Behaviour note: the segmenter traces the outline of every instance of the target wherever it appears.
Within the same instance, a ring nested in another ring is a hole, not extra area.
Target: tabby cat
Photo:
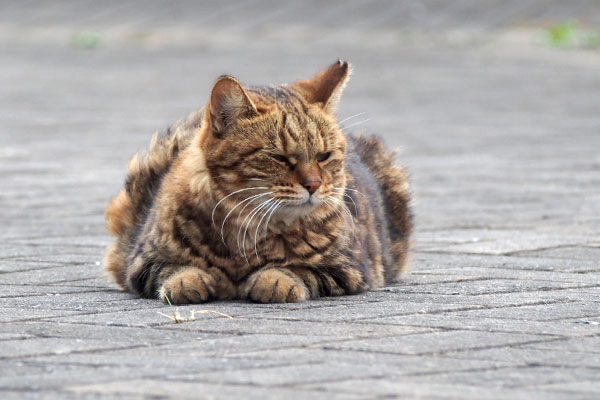
[[[339,61],[309,79],[278,86],[244,87],[231,76],[222,76],[214,84],[206,107],[171,127],[163,137],[154,137],[146,154],[136,154],[129,163],[125,187],[106,208],[107,228],[118,239],[107,250],[103,265],[119,286],[144,297],[156,297],[174,304],[195,303],[226,299],[247,299],[262,303],[295,302],[326,296],[354,294],[392,282],[405,267],[412,227],[407,179],[402,169],[392,164],[392,157],[376,137],[344,136],[333,113],[350,73],[350,63]]]

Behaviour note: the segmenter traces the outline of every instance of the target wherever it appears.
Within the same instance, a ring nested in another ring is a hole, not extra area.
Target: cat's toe
[[[190,267],[175,274],[164,282],[159,293],[161,300],[166,303],[177,304],[189,304],[206,302],[216,297],[216,283],[214,278],[208,273],[197,268]]]
[[[303,301],[308,299],[308,291],[303,282],[289,271],[282,271],[278,269],[268,269],[257,272],[248,282],[246,288],[246,297],[253,301],[263,303],[282,303]]]

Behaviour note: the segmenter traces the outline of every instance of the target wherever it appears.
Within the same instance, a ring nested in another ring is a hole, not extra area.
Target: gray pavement
[[[257,0],[241,3],[145,2],[3,2],[0,17],[0,398],[254,398],[365,399],[369,398],[542,399],[592,399],[600,397],[600,90],[600,49],[581,46],[562,48],[549,45],[543,29],[579,17],[581,30],[594,30],[600,23],[600,6],[595,1],[518,1],[326,2],[280,2]],[[409,169],[415,195],[416,231],[410,274],[396,285],[362,295],[282,305],[224,302],[176,308],[119,292],[100,271],[100,260],[110,239],[104,229],[103,208],[123,183],[126,159],[146,145],[152,133],[204,104],[214,78],[228,72],[248,84],[282,82],[308,76],[340,57],[352,61],[355,69],[340,106],[340,118],[363,112],[360,128],[381,134],[399,152],[398,161]],[[195,319],[177,324],[163,314],[189,317],[194,309],[229,314],[196,313]]]

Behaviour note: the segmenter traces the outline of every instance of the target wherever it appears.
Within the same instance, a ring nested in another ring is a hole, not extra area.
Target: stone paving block
[[[0,341],[9,340],[20,340],[34,337],[34,335],[26,334],[27,333],[14,332],[16,333],[10,332],[0,332]]]
[[[0,284],[0,298],[32,297],[43,296],[54,296],[69,295],[73,293],[107,292],[107,289],[103,289],[97,286],[93,288],[85,287],[78,287],[50,285],[30,285],[26,284],[16,285],[17,284],[10,285]],[[111,290],[111,297],[113,292]]]
[[[570,288],[537,292],[533,291],[529,292],[496,293],[492,294],[485,294],[474,296],[467,296],[467,301],[472,302],[493,308],[523,306],[529,305],[533,306],[541,304],[587,303],[596,303],[598,298],[594,296],[596,288],[594,287],[570,289]]]
[[[521,252],[517,253],[519,256],[528,257],[553,258],[571,260],[600,260],[600,247],[582,246],[578,246],[576,247],[565,247],[533,251]]]
[[[175,309],[164,305],[160,302],[144,300],[146,301],[130,300],[130,308],[122,306],[118,310],[113,307],[106,309],[102,312],[99,310],[95,310],[80,311],[74,314],[63,317],[51,318],[51,322],[75,324],[98,325],[107,325],[149,327],[175,323],[170,319],[160,314],[158,312],[171,316],[175,313]],[[190,314],[182,313],[184,317]]]
[[[91,395],[101,395],[105,397],[120,397],[126,395],[149,397],[155,396],[160,397],[195,398],[200,397],[210,399],[237,399],[244,398],[250,395],[263,399],[300,398],[321,399],[325,400],[332,399],[361,399],[363,396],[346,393],[338,393],[334,390],[307,390],[299,388],[259,387],[252,385],[226,385],[195,381],[196,382],[183,382],[176,380],[167,380],[156,377],[152,379],[136,379],[116,381],[104,384],[78,385],[70,385],[63,389],[75,393],[82,398]]]
[[[465,359],[512,364],[538,366],[573,368],[576,369],[582,367],[594,369],[600,367],[600,355],[596,352],[569,351],[563,348],[564,343],[572,338],[566,338],[548,345],[547,348],[536,348],[537,344],[532,344],[512,347],[502,347],[477,350],[466,352],[452,352],[444,355],[449,358]]]
[[[412,288],[407,289],[402,286],[391,286],[383,289],[384,293],[389,292],[396,294],[393,298],[396,301],[402,303],[405,308],[406,312],[399,312],[394,315],[407,315],[416,313],[423,314],[435,314],[456,311],[476,309],[490,309],[545,304],[564,303],[588,300],[581,297],[581,291],[567,289],[539,292],[526,292],[494,293],[475,295],[463,295],[459,292],[449,292],[449,294],[421,293],[415,293],[411,292]],[[429,303],[438,304],[439,308],[412,310],[416,305],[410,303],[416,303],[425,304]],[[589,290],[588,287],[582,290]]]
[[[13,258],[9,255],[8,257],[0,260],[0,285],[4,284],[5,279],[6,279],[3,275],[10,273],[24,272],[26,271],[48,269],[65,267],[63,262],[46,262],[48,261],[36,262],[25,259]]]
[[[76,266],[83,265],[99,265],[96,263],[101,262],[100,251],[97,251],[93,254],[85,254],[79,251],[75,248],[70,248],[72,249],[63,250],[64,254],[52,254],[30,255],[22,255],[7,259],[6,261],[27,261],[35,263],[47,262],[48,263],[58,263],[62,265],[69,264]]]
[[[45,356],[38,357],[29,364],[50,365],[66,367],[80,365],[84,367],[107,366],[135,368],[140,372],[140,376],[159,376],[164,378],[186,380],[190,379],[179,377],[192,373],[198,374],[218,371],[225,375],[232,371],[250,369],[258,369],[293,365],[295,360],[262,358],[242,355],[231,356],[221,355],[216,357],[195,355],[193,357],[183,352],[177,352],[165,351],[160,358],[156,357],[153,348],[158,345],[149,345],[144,347],[121,350],[109,350],[86,353],[75,353],[63,355]],[[176,342],[171,337],[171,342]],[[29,368],[26,364],[23,368]],[[201,340],[200,335],[197,340]]]
[[[402,301],[402,297],[395,295],[390,296],[389,301],[363,304],[356,300],[352,303],[342,304],[324,308],[316,312],[312,309],[300,309],[293,313],[277,311],[256,315],[267,319],[275,319],[316,322],[357,321],[389,315],[419,313],[439,312],[456,309],[460,309],[465,306],[460,304],[446,303],[411,303]]]
[[[585,273],[562,272],[546,271],[534,271],[502,266],[483,265],[468,265],[473,263],[471,262],[460,267],[455,265],[443,266],[433,269],[414,271],[409,275],[402,276],[398,283],[405,285],[441,284],[466,281],[481,281],[497,279],[504,279],[522,281],[532,280],[541,281],[549,281],[586,284],[589,283],[595,283],[595,277],[593,272]]]
[[[98,309],[96,315],[82,311],[79,315],[56,320],[60,322],[70,323],[131,325],[139,324],[143,326],[176,325],[172,317],[178,313],[184,319],[190,319],[193,314],[196,321],[184,324],[177,324],[177,329],[194,329],[195,324],[201,324],[204,320],[223,319],[223,325],[232,322],[235,327],[235,318],[256,315],[261,316],[273,313],[283,312],[289,315],[298,310],[305,311],[333,307],[327,303],[315,304],[310,303],[262,305],[239,301],[223,302],[214,302],[203,304],[180,306],[168,306],[159,301],[151,299],[140,299],[128,293],[118,292],[114,295],[109,292],[93,295],[92,298],[100,296],[99,306],[107,302],[108,306],[105,310]],[[113,310],[114,302],[121,302],[121,310]],[[231,316],[234,320],[226,317]]]
[[[32,310],[60,310],[62,309],[75,311],[83,313],[87,311],[95,311],[100,313],[113,311],[116,309],[145,309],[163,305],[157,302],[151,302],[144,299],[133,298],[130,294],[125,293],[114,290],[94,291],[72,292],[65,295],[60,294],[35,296],[24,296],[4,299],[4,305],[25,311]]]
[[[28,364],[24,364],[17,367],[17,370],[24,371],[28,371],[28,373],[17,376],[6,376],[0,377],[0,386],[2,389],[27,391],[54,390],[61,389],[75,382],[81,382],[81,384],[91,384],[119,380],[126,376],[133,380],[148,375],[148,371],[132,368],[128,366],[105,365],[99,366],[92,365],[68,364],[59,364],[55,365],[50,363],[39,367],[40,371],[36,372],[36,367]]]
[[[453,330],[473,330],[477,331],[515,333],[559,336],[578,336],[599,333],[600,328],[588,319],[576,319],[546,322],[526,319],[522,320],[507,320],[502,318],[480,317],[475,318],[471,317],[458,316],[451,311],[446,313],[423,315],[418,314],[371,319],[360,322],[371,326],[378,324],[397,324],[402,326],[429,327],[434,329]]]
[[[282,368],[290,365],[290,362],[238,358],[234,360],[223,358],[211,358],[186,355],[182,353],[176,355],[166,354],[160,359],[154,358],[146,348],[133,349],[135,356],[117,349],[113,350],[98,350],[89,352],[64,354],[50,356],[44,355],[35,359],[12,362],[12,370],[0,377],[0,387],[12,389],[59,389],[71,385],[75,382],[79,384],[90,384],[116,381],[126,378],[132,380],[143,378],[158,380],[165,379],[184,382],[192,380],[191,374],[199,374],[199,381],[207,381],[201,377],[205,374],[217,374],[227,376],[241,370],[252,370],[259,371],[269,368]]]
[[[339,380],[354,379],[385,375],[389,374],[394,375],[394,371],[390,371],[388,365],[375,363],[359,365],[329,362],[304,364],[297,363],[293,365],[268,367],[257,369],[234,370],[226,374],[218,372],[210,372],[199,374],[191,373],[177,377],[177,381],[194,381],[207,382],[224,385],[238,385],[277,386],[298,386],[321,382],[334,382]]]
[[[29,390],[25,389],[23,390],[3,390],[2,392],[3,398],[8,399],[21,399],[19,400],[28,399],[55,399],[59,398],[65,400],[80,399],[82,395],[75,392],[68,392],[60,390],[45,389],[35,390]],[[100,393],[86,393],[84,398],[92,400],[106,398],[107,396]],[[121,394],[120,393],[119,398],[128,400],[139,399],[139,395]]]
[[[90,291],[98,290],[106,292],[119,293],[124,293],[115,284],[109,281],[107,277],[102,274],[100,274],[93,277],[85,278],[81,278],[76,280],[70,281],[64,281],[50,282],[47,286],[56,287],[86,288],[92,290]],[[138,296],[130,295],[130,298],[136,297]],[[85,266],[82,268],[89,268],[89,266]]]
[[[364,337],[399,336],[427,330],[408,327],[385,325],[371,325],[359,323],[335,322],[312,322],[307,325],[294,320],[268,319],[268,323],[262,324],[253,323],[256,319],[251,313],[232,319],[214,317],[210,318],[204,318],[205,314],[196,314],[197,320],[179,324],[163,324],[157,327],[161,330],[182,331],[226,332],[240,334],[289,334],[310,336],[315,335],[335,338],[342,340]]]
[[[44,236],[27,238],[13,239],[6,242],[11,244],[11,249],[15,246],[26,246],[30,248],[45,250],[62,250],[65,243],[70,248],[84,252],[88,252],[91,254],[96,254],[103,251],[111,242],[110,237],[104,233],[100,235],[75,235],[71,236],[67,235],[59,237],[50,237]]]
[[[595,335],[590,335],[585,337],[571,338],[561,343],[560,349],[564,351],[578,352],[587,353],[600,354],[600,333],[596,333]],[[532,348],[548,350],[549,351],[553,350],[553,348],[547,344],[543,344],[532,344]]]
[[[593,398],[597,396],[597,379],[593,379],[586,381],[550,383],[546,384],[536,385],[535,389],[543,392],[556,391],[560,393],[564,393],[565,398]]]
[[[295,363],[325,363],[329,362],[362,365],[379,365],[387,367],[389,372],[399,376],[437,372],[492,368],[501,366],[518,365],[513,361],[498,361],[492,358],[488,359],[481,358],[477,359],[472,359],[467,362],[457,361],[457,357],[433,355],[421,355],[415,356],[403,354],[369,352],[370,351],[358,351],[334,349],[327,344],[316,344],[306,347],[255,351],[250,349],[245,353],[231,354],[231,358],[252,358],[258,360],[278,360],[282,362],[288,362],[293,359]]]
[[[597,262],[593,259],[584,260],[528,257],[522,257],[518,255],[500,256],[461,254],[452,255],[437,253],[423,253],[415,252],[412,259],[419,266],[419,270],[414,272],[426,272],[447,273],[452,276],[464,270],[468,271],[472,268],[486,268],[482,271],[485,275],[496,276],[493,274],[511,274],[511,271],[526,273],[541,273],[537,276],[548,276],[543,272],[550,272],[570,274],[577,274],[589,272],[597,272]]]
[[[597,368],[582,368],[533,366],[523,366],[522,368],[502,367],[494,369],[465,372],[454,372],[439,374],[435,374],[435,376],[418,376],[412,377],[412,382],[431,382],[432,378],[437,382],[445,384],[473,385],[496,388],[517,388],[521,387],[525,388],[529,388],[551,383],[589,381],[597,379]]]
[[[570,318],[584,318],[588,316],[597,316],[600,312],[600,303],[575,302],[560,303],[536,305],[526,305],[518,307],[478,310],[458,311],[451,314],[457,317],[478,319],[479,318],[491,318],[508,320],[531,321],[558,321]]]
[[[589,394],[584,393],[580,394],[565,392],[533,389],[517,390],[509,388],[498,388],[487,386],[482,391],[481,386],[475,384],[471,385],[454,382],[450,383],[437,381],[435,376],[431,376],[418,381],[418,385],[412,378],[392,379],[358,379],[335,382],[335,388],[339,391],[346,394],[359,394],[367,398],[376,393],[382,398],[407,398],[430,399],[454,399],[458,400],[469,399],[477,400],[482,399],[517,399],[528,400],[534,398],[542,398],[552,400],[557,399],[589,399]],[[323,389],[325,385],[307,385],[308,388]],[[555,389],[561,390],[559,384]]]
[[[376,338],[364,340],[347,341],[331,344],[329,348],[340,350],[346,349],[351,350],[413,355],[428,355],[435,354],[440,355],[455,351],[470,351],[483,348],[504,347],[540,342],[553,342],[561,337],[552,337],[545,335],[520,334],[497,332],[488,332],[460,330],[462,331],[453,330],[418,334],[399,337]]]
[[[486,309],[488,316],[479,316],[475,318],[471,316],[466,316],[460,311],[449,311],[432,314],[410,314],[368,319],[356,322],[358,324],[377,325],[382,324],[386,325],[393,324],[404,326],[415,326],[449,330],[460,329],[494,332],[508,332],[547,335],[578,336],[591,334],[599,332],[597,317],[591,317],[543,321],[525,318],[520,318],[516,315],[508,320],[502,316],[496,317],[493,312],[498,309]],[[518,314],[519,307],[515,307],[513,313]],[[501,308],[499,312],[506,312],[506,308]]]
[[[123,345],[117,342],[113,342],[104,340],[90,340],[82,338],[73,339],[69,338],[36,337],[25,340],[8,340],[2,342],[3,346],[0,349],[0,359],[8,360],[13,359],[19,359],[35,357],[47,355],[73,353],[74,352],[85,352],[112,349],[118,349],[127,347],[127,345]],[[132,345],[136,347],[142,346],[139,344]]]
[[[71,243],[72,239],[64,239],[62,242],[45,244],[27,243],[20,241],[6,242],[10,244],[10,254],[8,249],[1,254],[2,259],[6,260],[22,258],[28,258],[41,257],[45,260],[44,256],[55,255],[67,255],[80,256],[84,258],[91,256],[98,256],[98,253],[102,251],[104,247],[98,246],[84,246]]]
[[[542,280],[498,279],[482,279],[480,280],[450,282],[442,284],[426,284],[408,287],[404,286],[403,291],[407,293],[436,294],[448,294],[446,295],[459,294],[473,296],[492,294],[511,293],[528,292],[526,291],[539,292],[584,287],[588,286],[583,283],[549,281]]]
[[[42,325],[36,322],[14,322],[4,328],[6,333],[17,334],[44,339],[77,339],[84,338],[118,344],[122,346],[133,346],[138,345],[148,347],[172,343],[181,343],[215,337],[218,337],[211,332],[201,331],[180,331],[158,330],[153,327],[142,328],[111,325],[92,325],[60,323]],[[229,333],[223,332],[224,337]]]
[[[589,288],[572,289],[566,290],[565,294],[570,297],[578,300],[593,303],[600,303],[600,287],[587,287]]]
[[[44,285],[72,282],[100,277],[103,275],[95,263],[91,263],[83,268],[79,268],[78,265],[64,265],[66,260],[62,260],[61,267],[46,269],[10,273],[1,275],[3,284],[21,284],[25,282],[29,284]],[[31,261],[37,262],[35,259]],[[59,258],[64,256],[57,256]]]
[[[585,246],[589,241],[588,236],[551,234],[540,232],[525,232],[517,230],[449,230],[445,231],[421,232],[416,238],[421,244],[417,247],[418,251],[482,254],[488,254],[497,255],[542,249],[552,247],[580,245]]]
[[[169,343],[153,350],[156,355],[165,354],[186,354],[190,356],[211,356],[215,357],[228,356],[239,354],[243,354],[249,350],[266,350],[301,347],[324,343],[334,343],[335,339],[330,336],[285,334],[255,334],[249,335],[223,334],[215,338],[198,341],[182,343]]]
[[[16,309],[8,307],[0,307],[0,322],[5,323],[9,323],[21,321],[40,320],[46,318],[68,316],[77,314],[77,312],[72,310],[30,310]]]

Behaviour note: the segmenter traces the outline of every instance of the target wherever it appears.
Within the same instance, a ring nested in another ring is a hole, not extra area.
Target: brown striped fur
[[[225,76],[217,79],[206,107],[174,126],[162,137],[154,136],[147,154],[136,154],[129,163],[126,186],[106,208],[107,229],[118,238],[107,250],[103,266],[121,287],[144,297],[157,297],[173,303],[196,303],[219,299],[248,299],[259,302],[292,302],[331,295],[354,294],[392,282],[405,269],[412,227],[408,183],[403,169],[393,165],[393,157],[376,137],[346,136],[342,132],[333,113],[350,72],[350,64],[339,61],[309,79],[288,85],[244,88],[233,78]]]

